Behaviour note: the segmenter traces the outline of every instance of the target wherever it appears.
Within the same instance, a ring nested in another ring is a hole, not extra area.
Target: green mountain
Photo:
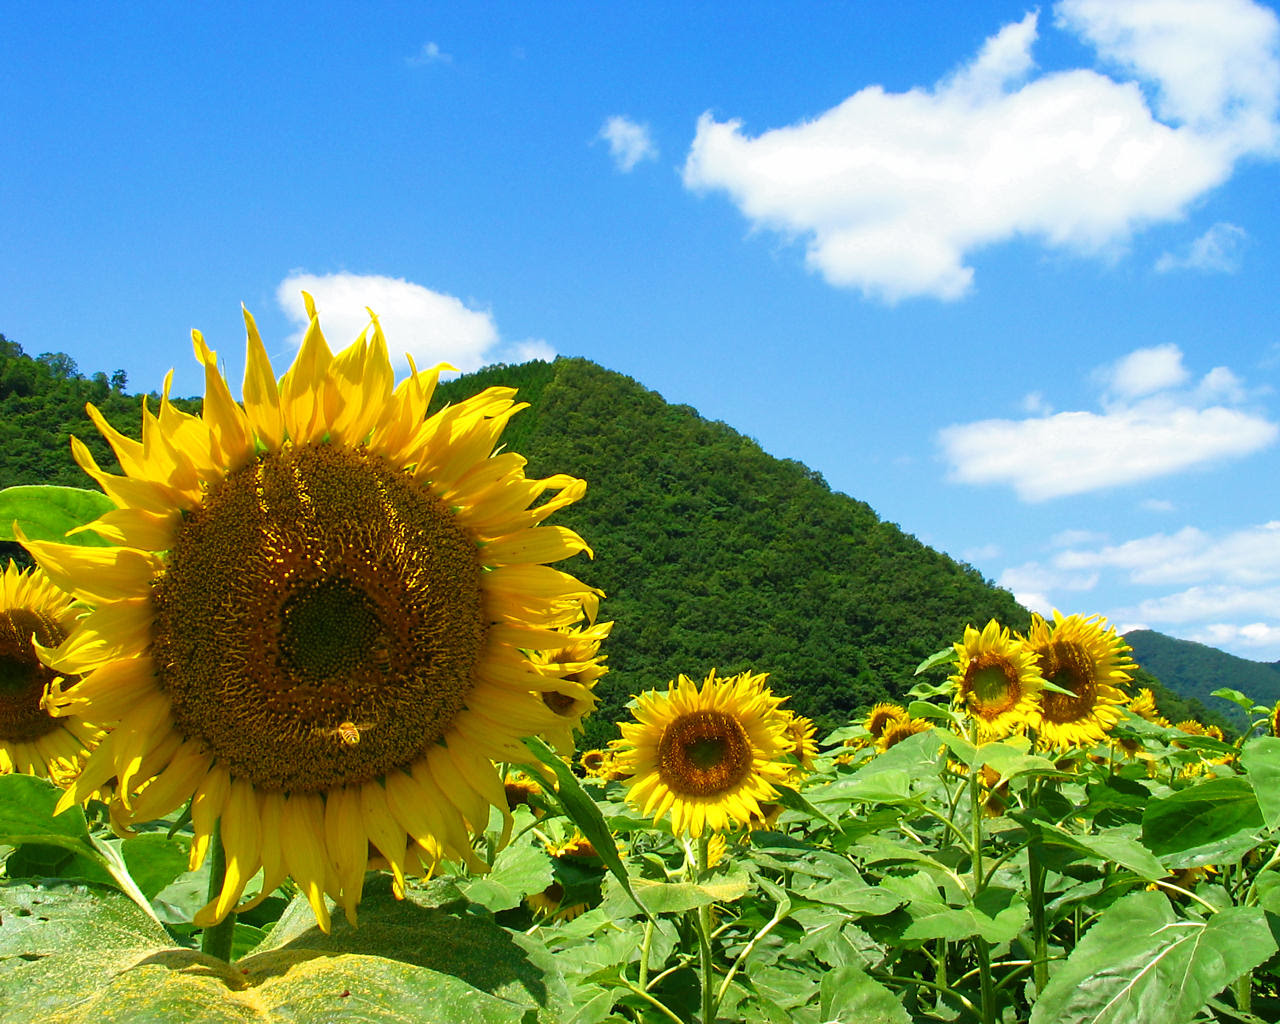
[[[553,520],[578,530],[595,550],[594,562],[580,554],[564,567],[607,593],[601,616],[616,623],[607,648],[611,672],[600,681],[601,708],[588,724],[587,745],[599,745],[612,736],[632,694],[685,674],[699,678],[711,669],[768,671],[777,692],[791,695],[790,706],[828,728],[841,725],[872,702],[904,695],[917,663],[961,637],[965,624],[983,625],[991,616],[1018,630],[1028,626],[1027,610],[973,569],[925,546],[861,502],[831,490],[820,475],[796,461],[772,458],[754,441],[686,406],[670,404],[635,381],[579,358],[485,368],[439,386],[435,408],[495,384],[515,387],[531,407],[516,416],[502,437],[507,447],[528,457],[531,477],[568,473],[588,480],[588,495]],[[144,397],[155,409],[159,396],[127,395],[123,373],[83,375],[65,353],[30,356],[0,334],[0,486],[40,483],[92,486],[70,457],[68,434],[84,440],[105,470],[119,471],[111,452],[83,410],[92,400],[118,430],[136,438]],[[1154,687],[1163,712],[1172,719],[1205,716],[1197,700],[1185,701],[1145,675],[1134,682]],[[18,545],[0,544],[0,558],[27,559]],[[178,399],[176,406],[198,412],[199,399]]]
[[[1280,700],[1280,663],[1257,662],[1235,656],[1200,643],[1178,639],[1150,630],[1133,630],[1124,635],[1132,648],[1134,659],[1145,669],[1182,695],[1199,700],[1209,709],[1223,714],[1239,729],[1245,725],[1245,714],[1234,704],[1211,696],[1213,691],[1222,688],[1232,688],[1243,692],[1260,704],[1273,705]]]
[[[593,562],[580,555],[566,568],[607,592],[601,615],[616,622],[608,647],[610,672],[599,684],[602,700],[588,743],[606,739],[635,691],[662,686],[679,673],[699,677],[711,669],[768,671],[776,691],[793,695],[789,706],[830,726],[846,723],[851,712],[910,688],[917,663],[962,636],[965,624],[983,625],[991,616],[1016,628],[1027,628],[1028,614],[1009,593],[881,519],[864,503],[831,490],[820,475],[796,461],[776,459],[724,423],[707,421],[689,406],[671,405],[633,380],[582,359],[490,367],[439,386],[436,407],[496,384],[514,386],[531,407],[517,415],[503,436],[509,448],[528,457],[530,476],[570,473],[588,480],[587,496],[554,519],[580,532],[596,552]]]

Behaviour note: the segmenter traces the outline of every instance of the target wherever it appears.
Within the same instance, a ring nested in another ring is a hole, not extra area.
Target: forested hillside
[[[1185,696],[1198,699],[1211,710],[1221,712],[1240,728],[1244,723],[1244,714],[1235,704],[1210,696],[1216,689],[1229,688],[1240,690],[1261,704],[1274,705],[1280,698],[1280,663],[1264,663],[1238,657],[1200,643],[1178,639],[1152,630],[1134,630],[1124,635],[1133,648],[1135,659],[1169,686]]]
[[[607,647],[611,672],[600,681],[601,709],[590,724],[586,742],[595,746],[610,737],[630,695],[683,674],[765,670],[793,708],[832,728],[875,701],[903,695],[918,662],[992,617],[1024,630],[1029,615],[1009,593],[878,517],[868,505],[830,490],[819,474],[794,461],[776,459],[724,423],[707,421],[690,407],[671,405],[633,380],[578,358],[487,368],[440,386],[435,407],[493,384],[513,385],[532,406],[517,415],[504,435],[504,444],[528,457],[530,475],[572,474],[588,480],[588,495],[554,520],[579,530],[596,551],[594,562],[580,554],[566,567],[608,594],[601,616],[617,623]],[[84,440],[104,468],[119,468],[83,409],[92,400],[123,433],[138,436],[142,396],[125,394],[124,373],[83,375],[64,353],[31,356],[0,335],[0,487],[37,483],[93,486],[69,456],[68,434]],[[1154,685],[1164,713],[1174,720],[1204,713],[1198,702],[1184,702],[1144,675],[1141,685]],[[1,545],[0,555],[23,554],[13,545]],[[176,403],[196,411],[198,398]]]
[[[703,675],[708,669],[767,671],[795,709],[835,725],[869,702],[904,693],[920,660],[959,637],[967,623],[983,624],[991,617],[1024,629],[1028,616],[1010,594],[876,516],[868,505],[830,490],[821,477],[798,462],[776,459],[723,423],[706,421],[690,407],[671,405],[633,380],[579,358],[485,369],[440,387],[437,405],[497,383],[516,386],[533,407],[517,415],[506,435],[511,448],[529,457],[531,475],[569,472],[589,481],[586,499],[557,515],[557,521],[577,529],[595,549],[594,564],[580,557],[574,572],[608,592],[603,615],[617,622],[608,647],[612,675],[604,677],[603,720],[613,720],[633,691],[664,684],[676,674]]]

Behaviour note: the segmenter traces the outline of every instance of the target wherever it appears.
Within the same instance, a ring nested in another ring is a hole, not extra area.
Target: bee
[[[318,735],[335,737],[345,746],[354,746],[359,744],[361,739],[361,730],[367,730],[373,728],[376,723],[369,721],[357,723],[349,721],[342,721],[338,726],[328,729],[318,730]]]
[[[390,647],[385,637],[379,636],[369,647],[370,660],[384,675],[390,672]]]

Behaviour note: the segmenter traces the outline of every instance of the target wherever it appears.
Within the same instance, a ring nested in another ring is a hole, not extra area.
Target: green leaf
[[[916,668],[913,674],[917,676],[937,665],[954,663],[957,657],[954,647],[949,647],[933,654],[922,661]]]
[[[774,788],[777,794],[776,802],[788,809],[798,811],[819,819],[839,830],[841,826],[836,820],[812,804],[800,793],[794,788],[778,783],[773,783]]]
[[[26,843],[57,845],[81,853],[93,850],[82,806],[74,805],[56,817],[52,812],[63,792],[46,779],[17,773],[0,775],[0,844],[16,846]]]
[[[669,883],[640,878],[633,879],[632,897],[650,914],[678,913],[713,904],[734,902],[745,896],[750,889],[748,876],[742,872],[710,879],[702,883]],[[617,918],[625,915],[628,909],[617,888],[611,886],[602,905],[605,913]]]
[[[892,804],[912,801],[911,780],[936,767],[941,731],[932,730],[906,738],[850,775],[839,778],[833,782],[807,791],[809,801],[819,807],[833,803],[847,805],[855,802]]]
[[[1246,772],[1246,777],[1252,787],[1265,823],[1270,830],[1280,827],[1280,737],[1255,737],[1245,743],[1240,761]]]
[[[94,520],[116,507],[102,492],[61,486],[41,485],[21,485],[0,490],[0,541],[17,541],[12,526],[15,519],[28,539],[94,546],[109,546],[109,542],[90,529],[67,536],[67,532]]]
[[[1042,823],[1039,827],[1042,842],[1067,847],[1116,864],[1149,881],[1157,881],[1167,876],[1168,871],[1159,859],[1136,839],[1119,829],[1110,829],[1097,834],[1073,834],[1060,826]]]
[[[1236,859],[1253,846],[1252,834],[1263,826],[1263,817],[1253,788],[1245,778],[1223,777],[1208,780],[1149,803],[1143,815],[1141,839],[1144,845],[1171,867],[1186,867]]]
[[[824,1024],[910,1024],[911,1020],[896,995],[857,966],[850,964],[824,974],[819,988],[821,1018]]]
[[[551,858],[541,849],[534,845],[534,832],[528,831],[520,835],[499,854],[489,874],[469,879],[459,887],[468,899],[495,912],[516,907],[529,894],[541,892],[552,884],[553,868]]]
[[[1063,964],[1056,969],[1032,1010],[1028,1024],[1184,1024],[1191,1021],[1210,998],[1278,950],[1261,908],[1231,907],[1205,921],[1177,919],[1163,894],[1143,891],[1128,895],[1103,913]]]
[[[631,881],[617,850],[615,841],[596,802],[586,792],[568,765],[543,741],[536,737],[525,737],[524,742],[544,766],[549,767],[555,774],[557,785],[554,790],[549,785],[545,787],[549,795],[553,792],[562,809],[590,842],[609,870],[626,892],[632,893]],[[637,901],[642,910],[648,911]]]
[[[124,839],[120,846],[122,856],[131,876],[148,899],[153,898],[188,870],[189,844],[188,837],[177,835],[170,837],[162,830],[143,833]]]

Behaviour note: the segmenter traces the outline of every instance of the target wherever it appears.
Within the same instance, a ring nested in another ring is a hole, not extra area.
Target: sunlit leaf
[[[1240,761],[1246,772],[1246,777],[1252,787],[1266,825],[1273,830],[1280,826],[1280,737],[1256,737],[1246,742]]]
[[[1051,978],[1032,1010],[1028,1024],[1183,1024],[1192,1020],[1211,997],[1276,952],[1277,947],[1261,908],[1230,907],[1203,921],[1178,919],[1163,894],[1144,891],[1130,894],[1105,911]]]
[[[20,485],[0,490],[0,541],[16,541],[12,526],[16,519],[28,539],[105,547],[109,542],[90,529],[67,536],[67,532],[94,520],[115,507],[111,500],[99,491],[52,485]]]
[[[1169,866],[1185,867],[1236,859],[1254,845],[1251,835],[1263,826],[1263,817],[1253,788],[1247,779],[1235,777],[1214,778],[1149,803],[1143,815],[1141,842]]]
[[[820,1014],[824,1024],[910,1024],[911,1018],[903,1008],[897,996],[857,966],[850,964],[824,974],[820,986]]]

